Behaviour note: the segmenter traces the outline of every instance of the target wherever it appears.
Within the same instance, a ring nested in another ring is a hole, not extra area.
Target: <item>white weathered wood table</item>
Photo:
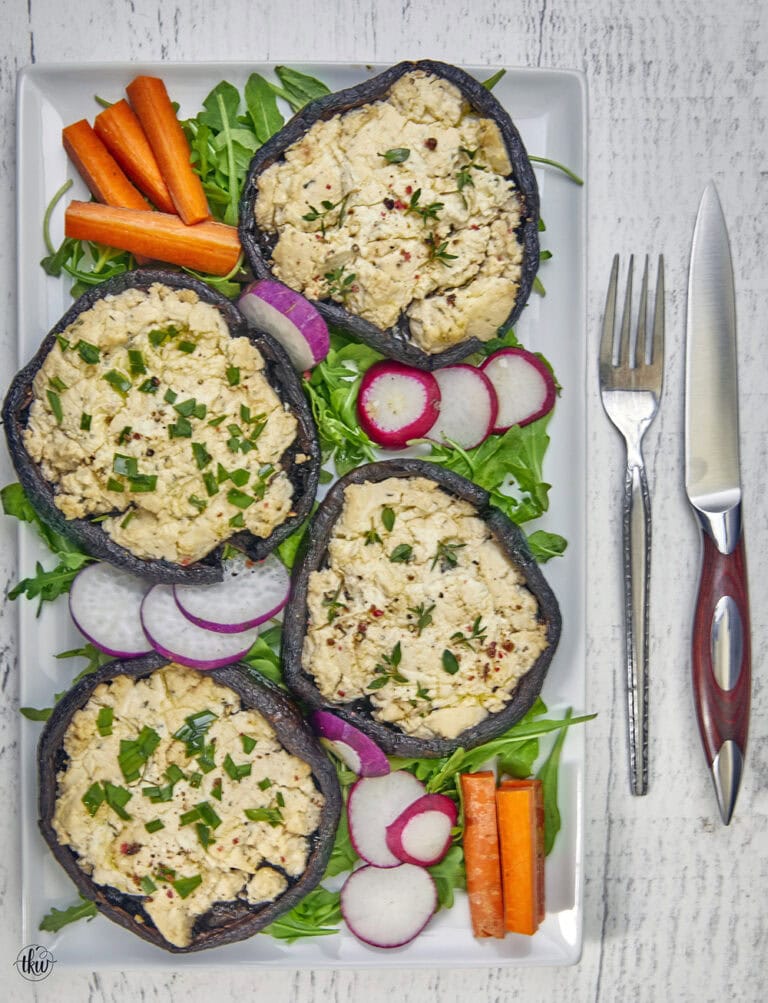
[[[6,138],[0,160],[0,275],[5,321],[0,336],[5,384],[15,368],[15,72],[29,62],[112,60],[393,61],[427,55],[456,63],[571,68],[585,72],[589,91],[588,370],[585,388],[588,404],[588,708],[600,712],[589,732],[586,804],[585,942],[581,964],[569,969],[302,971],[215,970],[54,975],[33,987],[11,968],[20,946],[17,792],[18,673],[29,670],[15,659],[15,607],[5,602],[0,611],[0,790],[0,899],[3,905],[0,994],[6,1000],[94,1001],[256,999],[282,1003],[316,1000],[489,1001],[514,1000],[762,1000],[768,997],[768,787],[767,692],[764,677],[768,604],[768,472],[765,307],[768,297],[768,12],[762,0],[683,0],[681,4],[561,0],[423,0],[275,0],[273,4],[90,0],[73,5],[44,0],[3,0],[0,46],[0,133]],[[690,238],[698,197],[709,178],[715,179],[728,216],[736,274],[746,530],[751,594],[754,665],[752,725],[743,786],[731,827],[722,827],[697,737],[689,686],[688,648],[698,557],[697,535],[681,489],[684,286]],[[631,798],[627,782],[621,665],[620,522],[621,444],[600,409],[596,380],[596,351],[606,280],[612,254],[664,252],[667,264],[667,367],[663,405],[647,443],[654,512],[651,787],[646,799]],[[15,525],[1,519],[3,590],[15,581]],[[3,484],[14,477],[3,449],[0,464]]]

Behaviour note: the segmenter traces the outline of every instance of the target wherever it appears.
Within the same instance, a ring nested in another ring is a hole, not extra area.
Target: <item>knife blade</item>
[[[750,624],[745,551],[742,529],[742,495],[740,471],[735,293],[729,241],[724,215],[714,184],[710,182],[702,196],[693,234],[687,299],[685,421],[685,489],[702,531],[702,564],[693,624],[692,647],[692,684],[699,729],[724,825],[730,822],[741,782],[748,731],[751,684]]]

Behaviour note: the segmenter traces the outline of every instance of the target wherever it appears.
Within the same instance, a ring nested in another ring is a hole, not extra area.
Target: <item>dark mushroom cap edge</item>
[[[254,212],[260,174],[283,157],[287,149],[300,140],[316,122],[383,99],[392,85],[403,75],[418,70],[440,77],[455,85],[476,113],[495,121],[499,128],[512,166],[511,176],[522,199],[522,219],[517,236],[523,247],[522,275],[514,307],[501,327],[505,329],[514,324],[528,300],[539,264],[539,194],[534,172],[518,130],[497,98],[477,80],[458,67],[432,60],[401,62],[361,84],[320,98],[307,105],[257,151],[251,163],[241,197],[239,213],[239,235],[248,262],[256,278],[273,278],[270,262],[276,237],[257,226]],[[384,330],[349,312],[340,304],[330,300],[312,301],[327,322],[347,331],[387,356],[422,369],[432,370],[459,362],[468,355],[481,349],[483,343],[478,338],[470,338],[439,353],[426,353],[411,341],[408,322],[403,315],[392,328]]]
[[[519,720],[530,708],[539,694],[560,637],[561,615],[556,598],[531,554],[523,532],[490,502],[488,493],[467,479],[427,461],[416,459],[400,459],[373,463],[355,469],[335,483],[314,515],[293,570],[290,602],[284,616],[281,657],[285,682],[294,693],[310,707],[330,710],[365,733],[389,755],[431,758],[449,755],[458,747],[471,748],[497,737]],[[363,698],[347,703],[329,703],[319,691],[311,674],[302,668],[302,652],[308,619],[307,601],[310,575],[323,567],[327,559],[327,546],[334,526],[341,513],[346,485],[381,481],[390,477],[424,477],[434,481],[449,494],[467,501],[474,506],[505,552],[521,571],[528,587],[538,601],[540,618],[546,625],[548,645],[528,672],[520,679],[511,699],[500,712],[492,714],[454,739],[411,737],[390,724],[379,722],[372,717],[370,700]]]
[[[156,282],[178,290],[191,289],[204,301],[216,307],[223,316],[232,337],[247,337],[264,357],[266,378],[281,399],[295,415],[298,425],[296,438],[280,460],[294,488],[294,513],[263,539],[247,532],[234,532],[228,541],[257,561],[263,559],[306,518],[314,502],[319,478],[320,450],[315,425],[298,377],[282,347],[267,334],[253,330],[231,301],[205,284],[183,273],[162,269],[138,269],[118,276],[88,291],[78,299],[46,336],[32,360],[13,378],[3,406],[3,420],[10,454],[21,484],[43,518],[57,530],[74,541],[93,557],[109,562],[154,582],[204,584],[222,579],[222,545],[218,546],[202,559],[185,566],[161,559],[141,559],[113,541],[97,522],[87,519],[66,519],[54,503],[55,489],[26,450],[23,437],[33,396],[33,379],[56,344],[56,337],[102,297],[120,294],[130,288],[146,289]],[[301,464],[295,462],[298,453],[309,458]]]
[[[313,836],[306,868],[298,879],[291,880],[287,889],[272,902],[255,906],[241,900],[218,903],[195,921],[192,944],[184,948],[171,944],[163,938],[142,906],[142,899],[96,883],[79,866],[77,853],[60,843],[52,824],[58,792],[57,777],[68,761],[62,742],[75,712],[86,704],[97,686],[120,675],[142,679],[169,662],[156,654],[135,659],[111,662],[79,682],[56,705],[40,738],[38,750],[39,788],[39,825],[42,835],[56,858],[84,897],[95,902],[100,912],[150,943],[173,953],[189,953],[243,940],[256,933],[295,905],[321,881],[332,850],[341,809],[341,797],[335,768],[288,695],[266,680],[257,680],[247,667],[235,665],[209,672],[212,679],[238,693],[243,707],[258,711],[270,722],[284,748],[310,765],[313,777],[324,798],[320,824]]]

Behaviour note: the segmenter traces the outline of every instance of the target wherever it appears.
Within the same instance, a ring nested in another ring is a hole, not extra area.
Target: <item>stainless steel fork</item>
[[[650,498],[641,446],[643,436],[657,412],[662,391],[664,320],[664,258],[659,256],[651,340],[647,333],[648,276],[648,255],[645,259],[636,329],[633,337],[631,327],[633,258],[630,258],[621,327],[616,338],[615,323],[619,260],[617,254],[614,258],[608,289],[599,358],[599,378],[602,403],[607,415],[624,438],[626,446],[626,470],[623,506],[623,565],[627,704],[630,786],[633,795],[645,795],[648,789],[648,658],[651,515]]]

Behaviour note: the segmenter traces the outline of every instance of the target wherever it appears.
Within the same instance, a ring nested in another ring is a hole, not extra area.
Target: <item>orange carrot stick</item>
[[[147,210],[151,208],[141,194],[131,183],[103,143],[91,127],[87,120],[83,119],[62,129],[62,137],[64,148],[93,195],[98,201],[112,206],[132,208],[139,210]]]
[[[530,935],[535,933],[544,915],[543,805],[540,780],[524,781],[504,781],[496,793],[504,902],[504,920],[506,929],[511,932]]]
[[[464,813],[464,831],[463,842],[465,861],[467,889],[474,936],[479,938],[488,937],[503,938],[505,933],[503,912],[502,885],[496,810],[496,786],[494,774],[488,770],[471,774],[462,774],[460,778]]]
[[[94,131],[130,179],[152,202],[157,209],[164,212],[175,213],[175,206],[142,126],[127,101],[121,99],[97,115],[94,121]]]
[[[72,201],[65,212],[65,235],[72,238],[93,241],[149,258],[190,268],[214,275],[227,275],[235,266],[240,255],[240,245],[236,228],[210,220],[188,226],[176,216],[158,212],[140,212],[136,210],[109,207],[93,203]]]
[[[156,77],[138,76],[126,88],[132,106],[143,128],[169,190],[176,209],[184,222],[188,224],[197,223],[210,218],[210,212],[201,181],[192,169],[190,162],[190,149],[162,80]]]

